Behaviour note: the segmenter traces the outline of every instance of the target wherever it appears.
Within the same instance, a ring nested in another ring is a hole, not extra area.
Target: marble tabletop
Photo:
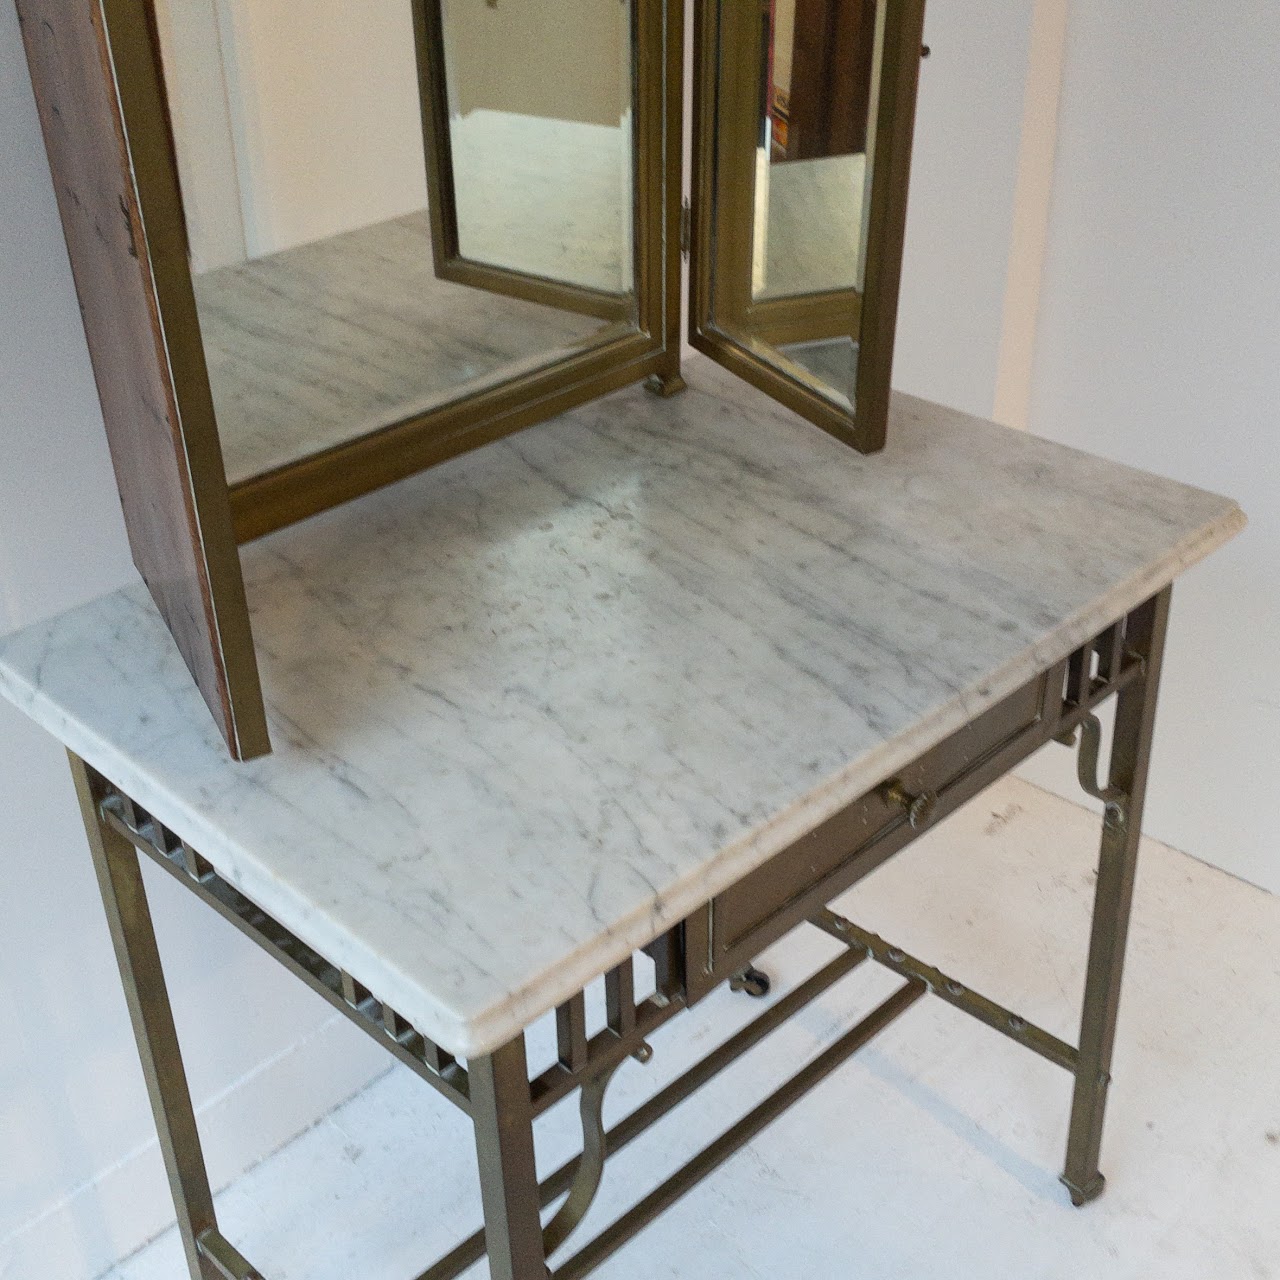
[[[276,752],[249,764],[233,764],[142,586],[124,590],[0,641],[0,691],[201,851],[230,882],[445,1048],[464,1057],[489,1051],[1170,581],[1244,526],[1234,502],[899,395],[883,454],[863,458],[699,359],[686,395],[663,401],[632,388],[248,546],[242,554]]]

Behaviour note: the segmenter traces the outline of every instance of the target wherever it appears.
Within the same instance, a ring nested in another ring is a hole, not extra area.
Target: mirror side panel
[[[786,7],[769,0],[698,0],[695,25],[693,182],[690,341],[694,347],[860,452],[875,452],[885,444],[925,0],[797,0]]]
[[[20,22],[134,559],[235,758],[248,759],[271,750],[212,403],[179,406],[174,372],[200,345],[199,332],[166,332],[166,323],[183,311],[180,281],[190,290],[181,208],[149,13],[140,0],[18,0]],[[131,109],[118,93],[115,66],[127,59],[132,104],[154,122],[146,138],[126,139],[125,120]],[[160,215],[144,226],[138,188],[167,193],[167,200],[147,201]],[[179,281],[177,307],[162,307],[162,293]]]

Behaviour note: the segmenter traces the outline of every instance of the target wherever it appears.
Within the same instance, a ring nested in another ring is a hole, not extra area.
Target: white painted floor
[[[705,1280],[722,1277],[785,1280],[1260,1280],[1280,1277],[1280,900],[1151,841],[1144,846],[1103,1161],[1110,1185],[1100,1202],[1074,1210],[1058,1182],[1069,1103],[1069,1077],[935,999],[924,1000],[596,1274],[607,1280]],[[1089,813],[1018,780],[1006,780],[843,899],[839,908],[862,923],[1072,1041],[1082,984],[1097,827]],[[399,1066],[225,1191],[218,1200],[222,1228],[269,1280],[410,1280],[480,1221],[469,1128],[434,1092]],[[609,1221],[894,985],[891,976],[864,966],[678,1113],[611,1162],[600,1199],[582,1232]],[[759,1004],[723,990],[655,1036],[656,1061],[623,1068],[609,1097],[615,1117],[758,1010]],[[761,958],[784,992],[832,952],[823,936],[806,929]],[[172,1232],[108,1274],[111,1280],[172,1280],[186,1273]],[[548,1168],[572,1152],[576,1116],[563,1105],[539,1124],[539,1144]]]

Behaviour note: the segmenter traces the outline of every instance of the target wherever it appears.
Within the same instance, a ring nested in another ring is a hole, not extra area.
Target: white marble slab
[[[862,458],[699,360],[689,394],[664,402],[633,388],[245,548],[244,561],[276,752],[248,765],[232,764],[142,588],[117,593],[0,642],[0,691],[201,850],[226,878],[445,1047],[464,1056],[489,1050],[1161,587],[1244,526],[1235,503],[917,401],[896,398],[886,452]]]

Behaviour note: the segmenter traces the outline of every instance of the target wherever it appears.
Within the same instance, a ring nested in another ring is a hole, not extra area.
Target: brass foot
[[[1102,1193],[1105,1187],[1105,1178],[1099,1172],[1085,1187],[1081,1188],[1068,1179],[1064,1173],[1059,1180],[1068,1190],[1073,1206],[1079,1208],[1098,1198]]]
[[[644,384],[646,391],[666,399],[687,389],[687,384],[679,372],[670,375],[654,374],[647,378]]]

